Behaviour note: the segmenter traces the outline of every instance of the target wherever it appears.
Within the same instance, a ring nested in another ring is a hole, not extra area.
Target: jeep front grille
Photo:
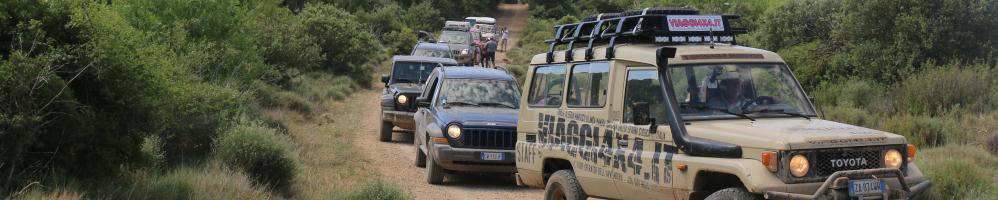
[[[489,149],[514,149],[516,140],[516,131],[509,129],[479,128],[463,128],[461,137],[455,141],[455,147],[464,148]]]
[[[892,146],[855,147],[843,148],[817,149],[782,151],[780,157],[781,165],[777,175],[786,183],[822,182],[829,176],[834,173],[840,171],[844,171],[868,169],[883,168],[884,166],[882,157],[888,149],[896,149],[906,156],[906,150],[905,146],[892,145]],[[805,177],[793,177],[787,168],[790,158],[794,155],[806,155],[810,164],[810,170]],[[902,164],[901,172],[905,172],[906,162]]]

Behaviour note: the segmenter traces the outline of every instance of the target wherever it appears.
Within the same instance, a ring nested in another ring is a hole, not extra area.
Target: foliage
[[[121,198],[130,199],[170,200],[177,199],[271,199],[271,195],[267,194],[264,190],[252,185],[249,177],[239,172],[228,170],[217,164],[213,164],[203,167],[184,167],[176,170],[164,175],[157,175],[138,177],[135,189],[125,195]]]
[[[325,56],[324,60],[320,63],[321,67],[333,73],[353,77],[359,85],[365,85],[371,84],[373,68],[369,64],[384,58],[379,45],[372,34],[361,29],[362,25],[358,22],[357,18],[344,10],[333,6],[320,4],[306,7],[301,14],[306,33],[314,38],[321,49],[321,54]]]
[[[998,168],[993,167],[998,165],[998,158],[977,147],[969,146],[946,146],[942,148],[929,149],[919,153],[915,161],[920,168],[924,170],[926,176],[933,181],[932,192],[928,194],[931,199],[993,199],[998,196]]]
[[[351,193],[337,199],[346,200],[399,200],[414,199],[410,195],[404,192],[396,186],[386,183],[382,181],[373,181],[366,184],[360,188],[356,190]]]
[[[279,192],[287,193],[291,182],[298,168],[295,150],[292,143],[286,135],[280,135],[273,129],[256,125],[242,125],[234,128],[219,138],[217,153],[220,159],[225,163],[247,173],[255,184],[271,187]]]

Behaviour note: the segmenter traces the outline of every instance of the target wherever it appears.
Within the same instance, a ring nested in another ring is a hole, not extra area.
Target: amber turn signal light
[[[908,144],[907,147],[907,160],[909,163],[913,161],[915,157],[917,150],[915,146],[911,144]]]
[[[774,151],[764,151],[766,152],[762,152],[761,159],[762,163],[766,166],[768,170],[772,172],[776,172],[778,168],[777,153]]]
[[[431,140],[433,143],[444,144],[448,143],[448,140],[446,138],[442,137],[432,137]]]

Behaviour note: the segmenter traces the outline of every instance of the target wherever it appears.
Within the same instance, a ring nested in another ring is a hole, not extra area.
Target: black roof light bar
[[[747,29],[730,27],[730,20],[739,19],[738,15],[699,15],[699,11],[688,9],[667,9],[647,8],[642,10],[619,13],[601,14],[587,17],[582,22],[555,26],[555,34],[554,39],[546,40],[549,45],[547,56],[547,63],[554,62],[554,52],[558,45],[567,44],[565,59],[568,62],[572,61],[573,49],[577,41],[587,42],[587,46],[585,60],[594,60],[593,45],[597,42],[608,42],[605,59],[614,59],[614,48],[619,43],[641,42],[646,43],[682,44],[693,43],[725,43],[736,44],[735,36],[747,33]]]

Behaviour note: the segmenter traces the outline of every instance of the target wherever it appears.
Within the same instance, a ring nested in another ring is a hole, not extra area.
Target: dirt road
[[[529,15],[528,6],[525,4],[501,4],[499,7],[500,13],[496,20],[501,27],[506,27],[509,29],[510,35],[509,43],[507,47],[507,50],[514,47],[518,44],[520,36],[522,36],[523,29],[526,27],[527,19]],[[498,52],[496,56],[497,64],[502,66],[509,65],[505,52]]]
[[[412,133],[404,132],[395,132],[394,136],[395,140],[391,143],[381,142],[377,138],[380,124],[378,99],[380,94],[380,90],[373,90],[355,94],[346,101],[360,103],[361,109],[345,108],[350,111],[360,111],[355,113],[360,130],[354,133],[354,145],[360,149],[359,153],[366,158],[366,168],[375,172],[374,176],[387,182],[398,185],[412,194],[418,199],[542,199],[543,190],[516,186],[512,176],[472,174],[459,174],[446,177],[444,185],[431,185],[426,182],[426,169],[414,167],[415,150],[413,146]],[[527,9],[526,5],[500,5],[503,14],[497,19],[502,26],[510,27],[511,33],[511,45],[516,43],[518,34],[526,23]],[[505,58],[504,53],[500,52],[496,57]],[[363,99],[357,102],[352,99]]]

